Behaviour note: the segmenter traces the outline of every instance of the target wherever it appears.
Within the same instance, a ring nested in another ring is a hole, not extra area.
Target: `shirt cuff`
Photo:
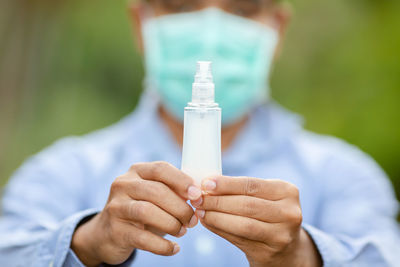
[[[69,251],[67,255],[67,257],[63,266],[64,267],[85,267],[85,265],[81,262],[72,249],[69,249]],[[118,265],[114,265],[106,264],[104,263],[99,266],[103,267],[114,267],[112,266],[119,267],[127,267],[131,265],[135,257],[136,251],[136,249],[127,260],[123,263]]]
[[[38,248],[37,253],[41,263],[40,266],[65,266],[64,263],[66,263],[67,257],[69,262],[73,262],[69,253],[71,240],[76,227],[85,217],[92,216],[100,211],[96,209],[89,209],[77,213],[67,218],[59,224],[57,228],[49,232],[49,236],[46,238],[46,242],[43,242]],[[68,266],[81,266],[83,265],[78,265],[65,265]]]
[[[303,228],[309,235],[312,239],[318,250],[321,256],[323,263],[323,267],[334,267],[343,266],[343,261],[348,253],[343,246],[340,245],[337,239],[330,235],[312,226],[304,223]]]
[[[62,266],[65,267],[85,267],[85,266],[80,260],[73,250],[69,247],[68,252],[66,258]],[[119,267],[126,267],[130,266],[134,259],[136,254],[136,250],[134,250],[134,251],[126,261],[120,264],[116,265],[112,265],[106,264],[104,263],[99,266],[101,267],[114,267],[112,266]],[[89,218],[98,213],[97,211],[93,211],[92,209],[91,211],[87,210],[89,211],[82,213],[87,215],[82,217],[81,218],[75,225],[74,229],[79,226],[82,222],[84,222]]]
[[[85,265],[81,262],[72,249],[69,249],[67,256],[64,263],[63,267],[85,267]]]

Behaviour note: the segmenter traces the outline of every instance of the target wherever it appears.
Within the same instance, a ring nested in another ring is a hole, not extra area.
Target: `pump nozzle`
[[[197,64],[195,78],[194,82],[192,86],[192,103],[214,103],[214,86],[213,79],[211,71],[211,61],[198,61]]]
[[[199,61],[197,62],[195,78],[195,83],[213,82],[213,79],[211,71],[211,61]]]

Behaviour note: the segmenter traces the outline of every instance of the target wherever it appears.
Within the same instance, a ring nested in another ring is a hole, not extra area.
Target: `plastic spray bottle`
[[[214,85],[211,70],[211,62],[207,61],[199,61],[197,64],[197,69],[194,82],[192,86],[192,101],[188,103],[184,110],[184,133],[183,144],[182,165],[180,169],[200,183],[202,179],[209,176],[222,174],[221,159],[221,109],[214,100]]]

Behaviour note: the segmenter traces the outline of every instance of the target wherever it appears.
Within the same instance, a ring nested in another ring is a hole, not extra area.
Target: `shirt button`
[[[214,241],[208,237],[206,236],[199,236],[195,241],[195,247],[197,251],[201,254],[211,254],[215,247]]]

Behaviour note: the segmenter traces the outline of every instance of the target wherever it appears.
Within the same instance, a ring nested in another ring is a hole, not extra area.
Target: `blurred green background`
[[[141,81],[143,77],[143,67],[132,37],[126,2],[113,0],[79,1],[42,0],[32,1],[0,1],[0,186],[5,184],[14,170],[29,156],[44,148],[60,137],[68,135],[80,135],[110,124],[133,110],[141,91]],[[306,120],[306,127],[316,132],[338,136],[357,146],[373,156],[389,175],[400,197],[400,74],[400,0],[334,0],[314,0],[302,1],[291,1],[294,14],[282,55],[275,68],[272,78],[273,95],[276,100],[288,108],[303,115]]]

